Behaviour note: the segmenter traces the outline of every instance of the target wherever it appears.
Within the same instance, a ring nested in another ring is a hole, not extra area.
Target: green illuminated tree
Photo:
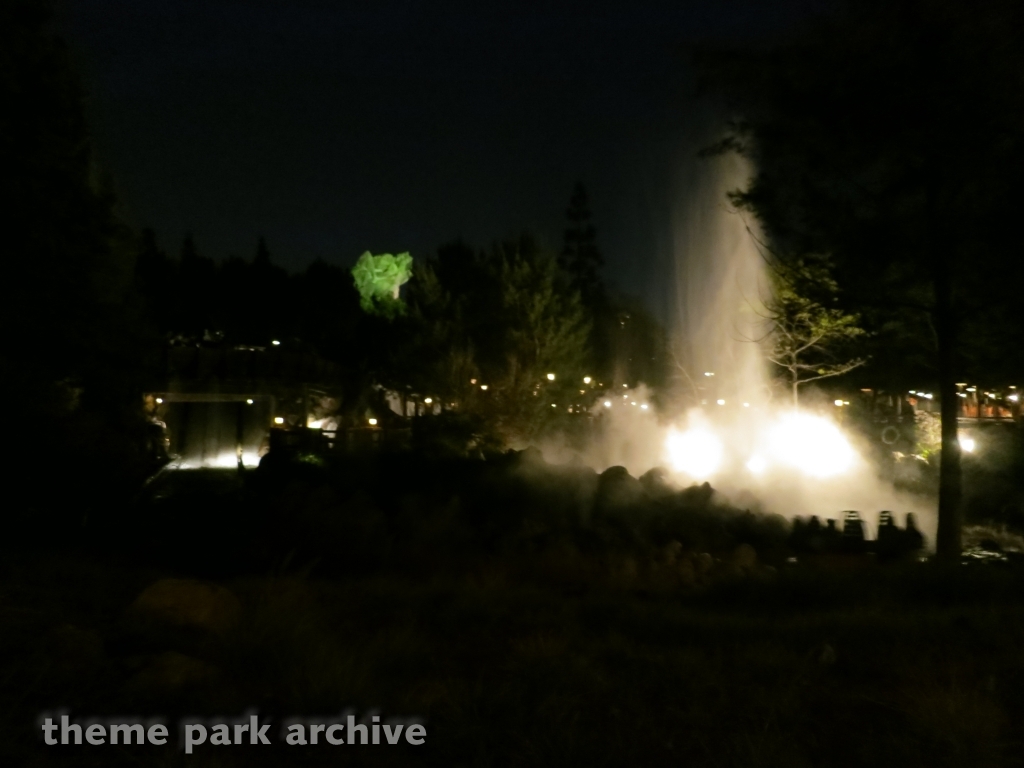
[[[859,325],[859,316],[835,306],[838,287],[824,266],[795,259],[792,263],[772,262],[773,295],[765,302],[766,317],[771,328],[772,344],[768,357],[782,372],[792,395],[794,407],[799,403],[799,387],[808,383],[845,374],[867,363],[864,357],[852,357],[847,354],[851,344],[867,333]]]
[[[400,286],[409,281],[412,271],[412,258],[409,253],[372,255],[369,251],[363,253],[352,270],[355,285],[360,295],[360,304],[366,312],[392,318],[405,312],[405,306],[399,298]]]

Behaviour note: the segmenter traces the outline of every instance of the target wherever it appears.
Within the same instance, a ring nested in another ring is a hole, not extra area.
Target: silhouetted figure
[[[844,522],[842,534],[842,551],[846,553],[861,553],[865,551],[865,538],[863,522],[857,512],[852,510],[844,513]]]
[[[914,513],[908,513],[906,517],[906,525],[905,529],[902,533],[902,539],[901,554],[906,555],[913,555],[919,551],[924,547],[924,538],[920,531],[916,528],[916,521]]]
[[[807,525],[805,533],[808,553],[813,554],[822,553],[825,549],[825,539],[820,521],[817,516],[812,516]]]
[[[886,561],[891,560],[899,556],[903,532],[896,525],[892,512],[883,510],[880,514],[877,538],[875,544],[875,551],[879,561]]]
[[[823,550],[830,553],[841,551],[842,547],[842,535],[838,529],[834,519],[827,520],[827,526],[823,533],[823,541],[824,543]]]
[[[791,551],[798,556],[806,554],[809,550],[808,533],[808,526],[801,518],[797,517],[793,521],[790,535],[788,539],[788,544]]]

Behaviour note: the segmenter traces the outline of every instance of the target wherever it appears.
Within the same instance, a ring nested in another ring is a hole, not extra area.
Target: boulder
[[[223,634],[237,625],[241,612],[241,605],[233,593],[223,587],[194,580],[180,579],[162,579],[147,587],[136,599],[128,610],[129,617],[149,623],[153,623],[207,630],[217,634]]]

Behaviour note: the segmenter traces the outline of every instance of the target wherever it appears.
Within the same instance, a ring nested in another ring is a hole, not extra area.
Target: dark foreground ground
[[[315,764],[476,766],[505,765],[979,766],[1024,764],[1024,574],[1013,561],[941,572],[927,564],[839,560],[814,567],[787,564],[784,526],[715,505],[705,492],[661,496],[656,478],[600,480],[581,472],[567,497],[534,467],[524,483],[522,462],[446,491],[444,466],[423,475],[389,469],[384,486],[370,468],[316,468],[259,480],[212,474],[157,484],[131,508],[82,524],[77,536],[5,547],[0,574],[0,747],[6,765],[242,766]],[[290,715],[337,721],[343,711],[422,721],[428,731],[425,745],[284,746],[279,724]],[[36,717],[63,708],[73,717],[162,716],[172,731],[167,746],[44,746]],[[176,723],[182,715],[235,717],[253,708],[272,721],[271,746],[198,746],[191,756],[179,750]],[[540,525],[561,510],[562,523]]]

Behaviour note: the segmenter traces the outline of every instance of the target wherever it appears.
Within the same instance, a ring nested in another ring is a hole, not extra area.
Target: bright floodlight
[[[582,381],[586,384],[590,384],[592,380],[593,379],[589,376],[585,376]]]
[[[557,376],[553,373],[548,373],[546,376],[549,381],[554,381],[556,377]]]
[[[284,420],[285,421],[283,417],[275,417],[274,420],[275,424],[279,425],[284,424]]]
[[[839,399],[838,399],[834,401],[835,406],[839,406],[839,407],[843,406],[843,401]]]
[[[378,421],[376,418],[369,418],[368,421],[369,425],[373,426],[377,425]]]
[[[973,438],[967,437],[959,437],[958,441],[962,450],[969,453],[973,453],[976,447],[976,442]]]
[[[671,429],[664,443],[669,462],[674,470],[684,473],[696,479],[703,479],[711,475],[718,467],[721,462],[723,454],[723,445],[714,434],[704,429],[697,428],[681,433]]]
[[[607,400],[603,403],[606,408],[610,408],[612,405],[611,401]]]
[[[834,423],[824,418],[801,412],[791,412],[783,416],[769,431],[769,443],[772,456],[780,462],[795,468],[812,477],[824,478],[839,474],[849,469],[854,461],[856,455],[846,438]]]
[[[747,469],[754,474],[761,474],[767,469],[767,461],[761,456],[756,455],[751,457],[746,464]]]
[[[1008,396],[1008,400],[1013,402],[1017,402],[1019,398],[1019,396],[1015,394],[1012,394]]]

